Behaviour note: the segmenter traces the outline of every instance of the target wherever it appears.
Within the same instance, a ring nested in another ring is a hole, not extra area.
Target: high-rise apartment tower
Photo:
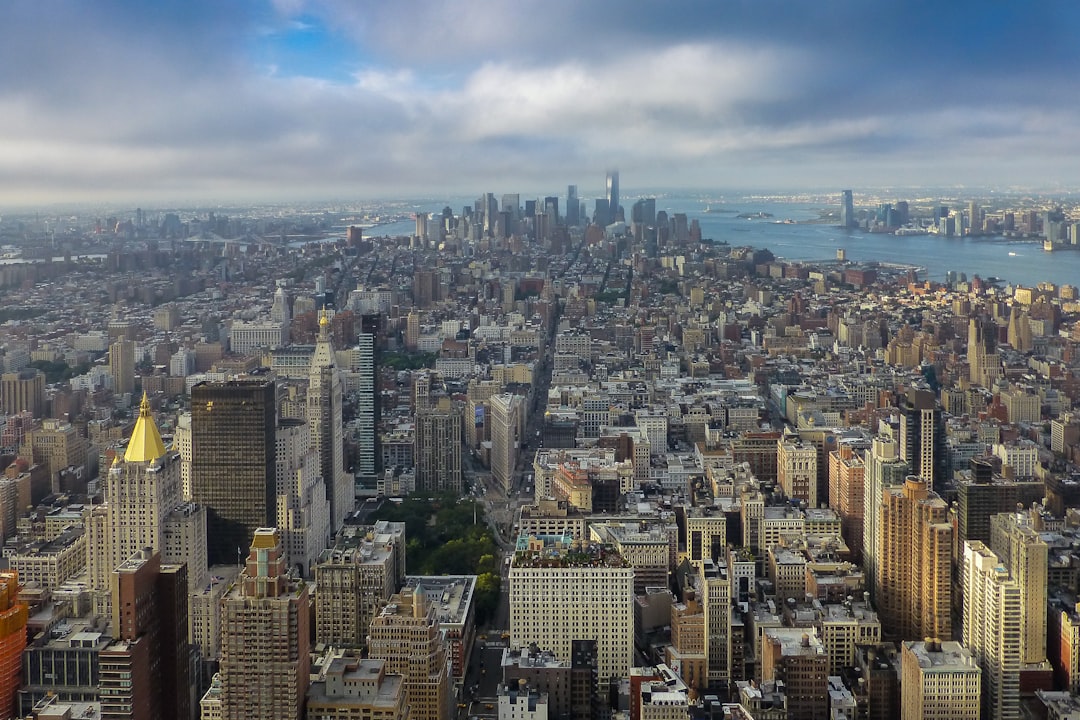
[[[299,720],[303,718],[310,664],[309,598],[306,584],[286,576],[285,558],[277,529],[259,527],[254,533],[245,567],[233,589],[222,600],[221,704],[223,720]]]

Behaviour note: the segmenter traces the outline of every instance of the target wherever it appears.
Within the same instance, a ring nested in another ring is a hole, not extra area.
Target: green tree
[[[30,362],[30,366],[40,370],[45,374],[47,383],[54,383],[70,379],[72,377],[86,373],[89,368],[89,364],[85,363],[72,367],[63,361],[51,361],[39,360]]]
[[[497,609],[501,592],[501,578],[497,573],[486,572],[479,575],[477,579],[476,592],[477,622],[482,623],[490,619]]]

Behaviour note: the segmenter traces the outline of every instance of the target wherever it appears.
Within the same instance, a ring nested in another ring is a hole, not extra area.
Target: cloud
[[[834,185],[911,183],[1078,182],[1071,158],[1080,148],[1080,105],[1064,88],[1080,52],[1064,36],[1077,11],[1051,2],[1024,9],[834,1],[816,5],[766,2],[684,3],[525,1],[521,3],[425,1],[368,3],[277,0],[271,3],[15,3],[0,30],[0,189],[7,204],[71,200],[274,199],[500,191],[543,192],[574,182],[599,187],[605,167],[620,166],[626,186]]]

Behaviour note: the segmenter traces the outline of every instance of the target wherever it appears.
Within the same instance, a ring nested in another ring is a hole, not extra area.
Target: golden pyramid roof
[[[125,462],[150,462],[159,458],[166,454],[162,439],[150,412],[150,405],[145,391],[140,406],[140,412],[126,450],[124,457]]]

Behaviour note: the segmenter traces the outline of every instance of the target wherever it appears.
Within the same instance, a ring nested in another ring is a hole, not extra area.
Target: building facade
[[[521,538],[512,559],[509,574],[510,596],[510,645],[515,648],[527,647],[533,642],[549,648],[559,657],[570,657],[573,640],[595,639],[597,643],[598,669],[601,680],[626,675],[633,660],[633,568],[611,546],[589,545],[565,537]]]
[[[407,590],[395,595],[371,623],[368,641],[368,653],[371,658],[384,661],[387,671],[404,676],[406,701],[410,709],[410,720],[449,720],[452,712],[450,665],[441,637],[436,609],[428,604],[423,593]]]
[[[982,720],[1002,720],[1020,717],[1020,673],[1022,666],[1022,601],[1020,583],[1013,579],[999,557],[980,541],[969,541],[964,545],[963,566],[963,643],[971,652],[982,671]]]
[[[883,494],[878,546],[876,596],[883,632],[887,637],[951,637],[951,602],[952,594],[951,569],[953,530],[948,520],[948,505],[930,489],[928,481],[909,475],[902,488],[887,488]]]
[[[16,697],[21,684],[21,657],[27,641],[28,606],[18,600],[19,582],[17,572],[0,572],[0,717],[13,717]]]
[[[418,409],[416,416],[414,461],[416,469],[417,490],[426,491],[461,493],[463,485],[462,458],[462,438],[463,420],[460,408],[451,406]]]
[[[520,396],[507,393],[492,395],[489,401],[491,433],[491,469],[494,482],[508,493],[512,488],[524,427],[524,402]]]
[[[932,639],[927,641],[907,641],[901,644],[901,687],[902,697],[900,707],[902,720],[981,720],[981,670],[970,652],[958,642]]]
[[[301,576],[310,577],[320,553],[327,547],[331,536],[331,507],[326,494],[327,488],[320,475],[319,454],[310,442],[310,426],[301,419],[281,419],[277,429],[276,449],[276,521],[287,557],[287,564],[296,569]],[[351,499],[352,485],[351,481],[348,487]]]
[[[323,644],[350,647],[360,647],[366,644],[370,623],[392,595],[400,589],[404,580],[405,537],[403,524],[382,521],[373,527],[348,526],[337,536],[334,546],[322,552],[314,570],[318,591],[316,595],[316,641]]]
[[[777,442],[777,462],[778,482],[786,497],[790,499],[806,501],[808,507],[817,507],[818,498],[817,494],[817,450],[813,445],[788,438],[784,438]]]

